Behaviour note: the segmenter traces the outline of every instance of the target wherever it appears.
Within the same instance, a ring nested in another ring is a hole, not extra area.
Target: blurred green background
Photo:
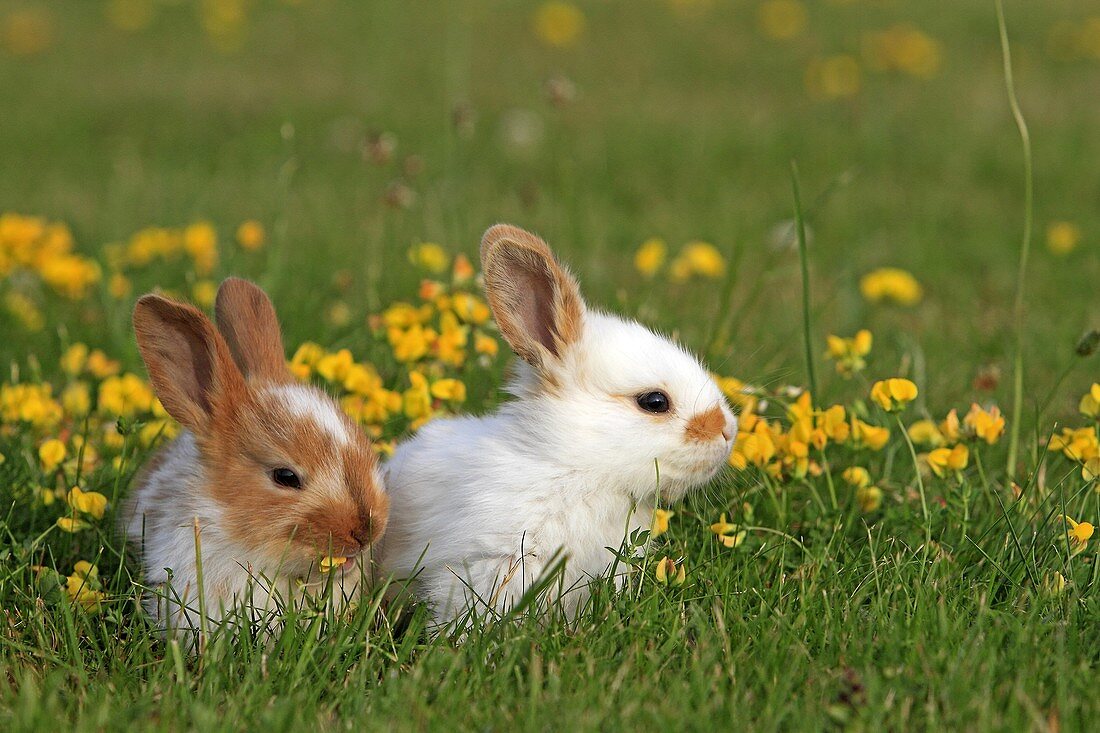
[[[371,354],[364,318],[395,298],[412,298],[419,275],[404,256],[410,244],[427,240],[473,255],[483,228],[502,219],[538,231],[575,267],[591,300],[680,335],[723,373],[769,382],[802,382],[798,256],[774,230],[792,216],[790,161],[799,165],[810,228],[816,339],[869,327],[876,334],[873,374],[914,374],[937,408],[977,395],[1008,403],[1012,300],[1024,209],[1021,147],[1007,105],[993,2],[987,0],[766,2],[579,0],[573,3],[178,0],[4,0],[0,7],[0,209],[68,222],[81,252],[92,254],[146,226],[211,221],[226,242],[241,221],[256,218],[268,231],[269,244],[260,255],[224,247],[217,276],[236,272],[258,278],[275,296],[292,344],[306,338]],[[1100,321],[1100,134],[1100,7],[1088,0],[1008,1],[1007,11],[1020,96],[1034,138],[1037,230],[1028,281],[1027,390],[1038,401],[1068,362],[1078,335]],[[137,360],[128,336],[128,300],[86,304],[79,319],[58,313],[42,333],[20,336],[15,320],[4,320],[3,359],[57,353],[59,319],[71,335]],[[665,239],[674,252],[689,239],[712,241],[729,258],[728,279],[679,284],[635,273],[632,253],[651,236]],[[859,277],[878,266],[901,266],[916,275],[926,294],[914,308],[869,304],[859,295]],[[1078,233],[1071,252],[1056,255],[1045,246],[1047,225],[1062,221]],[[334,302],[350,305],[353,320],[337,324],[323,316]],[[134,291],[179,279],[152,268]],[[1057,406],[1071,413],[1073,388]]]

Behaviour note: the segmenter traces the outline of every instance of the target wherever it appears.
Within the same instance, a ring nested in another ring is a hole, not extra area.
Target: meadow
[[[1030,136],[1034,201],[1028,201],[1024,146],[1011,110],[994,0],[912,3],[895,0],[575,0],[571,2],[282,0],[5,0],[0,18],[0,363],[0,727],[7,730],[222,729],[621,729],[636,728],[1082,730],[1099,714],[1100,596],[1093,524],[1100,521],[1100,175],[1100,11],[1087,0],[1005,3],[1015,88]],[[622,594],[601,585],[577,620],[517,618],[454,638],[430,636],[423,608],[390,613],[375,594],[346,615],[293,612],[274,641],[214,633],[199,656],[164,641],[139,607],[136,567],[114,531],[114,513],[141,462],[176,429],[151,394],[129,325],[134,299],[155,288],[209,308],[218,282],[231,273],[256,280],[278,305],[295,374],[329,389],[387,453],[394,441],[441,415],[495,407],[512,356],[490,319],[476,276],[478,237],[498,220],[539,232],[573,269],[590,301],[673,335],[703,357],[742,418],[729,469],[683,504],[664,508]],[[795,163],[807,235],[800,258],[791,165]]]

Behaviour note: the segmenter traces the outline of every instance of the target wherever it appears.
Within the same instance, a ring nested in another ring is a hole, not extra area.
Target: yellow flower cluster
[[[101,602],[106,599],[106,594],[101,590],[102,586],[98,577],[98,568],[87,561],[79,561],[74,565],[73,574],[67,577],[65,589],[67,597],[74,603],[87,612],[95,612],[99,610]]]
[[[739,431],[729,462],[735,469],[744,469],[751,465],[762,469],[775,479],[791,478],[800,479],[808,475],[820,475],[823,469],[819,463],[811,458],[811,449],[820,453],[831,443],[849,446],[856,449],[882,450],[889,438],[889,428],[874,426],[847,412],[843,405],[833,405],[824,409],[813,407],[811,394],[805,390],[787,407],[786,416],[789,426],[785,431],[779,420],[769,420],[753,411],[759,403],[750,404],[750,410],[742,406]],[[725,389],[730,388],[729,380],[719,383]]]
[[[684,282],[696,277],[711,279],[719,279],[726,273],[726,259],[712,243],[696,240],[685,244],[669,265],[669,275],[674,282]],[[651,238],[643,243],[634,254],[634,265],[638,272],[647,278],[652,278],[663,270],[668,254],[668,247],[664,240],[657,238]]]
[[[0,214],[0,278],[7,278],[17,269],[23,269],[34,273],[48,286],[58,293],[70,299],[82,299],[92,286],[100,280],[101,272],[99,265],[94,261],[74,253],[74,242],[69,228],[64,224],[48,221],[39,217],[25,216],[15,213]]]
[[[1087,481],[1097,481],[1097,491],[1100,491],[1100,440],[1098,440],[1098,428],[1100,428],[1100,383],[1093,383],[1090,388],[1082,397],[1079,403],[1080,413],[1092,421],[1093,425],[1079,428],[1063,428],[1060,434],[1051,436],[1047,446],[1049,451],[1062,453],[1067,458],[1081,464],[1082,478]]]
[[[864,298],[870,302],[891,301],[904,306],[911,306],[919,303],[923,296],[923,290],[920,284],[912,274],[902,269],[886,267],[877,269],[864,275],[860,282],[860,289]]]
[[[896,71],[923,79],[929,79],[937,75],[942,65],[942,48],[940,43],[911,24],[899,24],[883,30],[866,34],[863,40],[863,55],[869,67],[877,71]]]
[[[827,336],[827,350],[825,356],[835,361],[837,373],[847,378],[863,370],[866,366],[865,358],[871,351],[873,340],[870,330],[862,329],[849,339],[831,334]]]
[[[192,283],[190,297],[201,306],[208,307],[212,305],[216,291],[216,284],[211,278],[220,260],[218,232],[210,222],[198,221],[183,227],[147,227],[133,234],[127,241],[108,244],[104,248],[105,258],[110,271],[108,279],[108,293],[115,299],[127,298],[132,292],[131,278],[136,270],[141,270],[154,264],[174,263],[184,259],[191,265],[185,276]],[[253,219],[240,224],[236,231],[236,242],[245,251],[256,251],[264,246],[266,235],[262,224]]]
[[[299,346],[288,366],[301,381],[317,377],[336,392],[344,411],[368,430],[380,452],[392,450],[392,441],[406,425],[415,430],[436,416],[449,414],[467,400],[466,384],[458,378],[457,371],[465,366],[472,353],[482,360],[491,360],[500,351],[497,339],[491,335],[491,312],[483,299],[466,289],[475,283],[475,273],[466,256],[452,257],[435,243],[421,243],[409,250],[410,261],[435,275],[451,268],[450,283],[424,279],[419,289],[421,303],[398,302],[368,320],[377,338],[389,347],[389,356],[405,370],[395,383],[386,384],[378,369],[371,363],[357,362],[348,349],[330,352],[310,341]],[[394,422],[393,418],[401,416],[408,422]]]

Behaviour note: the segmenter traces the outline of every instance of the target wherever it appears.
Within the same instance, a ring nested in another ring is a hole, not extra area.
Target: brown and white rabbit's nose
[[[374,533],[369,525],[363,525],[358,527],[357,527],[351,531],[351,536],[361,549],[370,545],[374,539]]]

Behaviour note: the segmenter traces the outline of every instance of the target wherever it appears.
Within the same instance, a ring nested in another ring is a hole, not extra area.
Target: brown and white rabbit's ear
[[[156,295],[144,295],[136,304],[133,316],[133,324],[138,345],[155,390],[166,411],[185,427],[198,431],[208,428],[216,412],[229,408],[246,398],[247,388],[225,342],[208,318],[195,307]]]
[[[559,359],[567,347],[580,340],[583,327],[585,306],[575,279],[556,259],[542,238],[511,225],[499,224],[488,229],[481,241],[481,261],[488,300],[502,334],[518,355],[533,366],[544,367],[547,354]]]
[[[221,285],[217,293],[215,313],[218,328],[228,345],[234,360],[245,376],[276,381],[290,380],[279,324],[273,304],[264,291],[255,284],[239,278],[228,278]]]

